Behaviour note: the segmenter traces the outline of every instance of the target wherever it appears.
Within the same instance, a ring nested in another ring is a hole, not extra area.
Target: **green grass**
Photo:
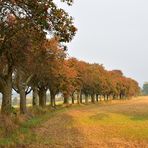
[[[50,111],[50,110],[46,112],[43,114],[33,117],[30,119],[24,122],[19,125],[20,127],[16,130],[6,136],[5,136],[2,138],[0,138],[0,146],[6,146],[4,145],[11,146],[15,146],[17,144],[28,144],[32,142],[32,141],[36,141],[37,137],[33,131],[33,129],[39,127],[42,123],[46,122],[46,121],[54,116],[59,113],[64,111],[66,109],[62,108],[64,109],[59,109],[55,111]]]
[[[105,136],[110,138],[110,136],[120,137],[127,138],[132,138],[137,140],[142,139],[148,140],[148,115],[142,115],[144,116],[138,115],[125,115],[118,113],[101,112],[96,114],[95,115],[82,117],[79,120],[79,121],[82,125],[88,127],[86,126],[94,125],[99,128],[102,127],[105,129]],[[111,130],[108,129],[110,128]]]

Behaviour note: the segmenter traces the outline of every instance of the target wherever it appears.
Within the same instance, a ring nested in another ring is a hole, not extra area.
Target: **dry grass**
[[[18,144],[15,144],[15,147],[34,148],[148,148],[148,97],[140,97],[131,100],[121,101],[114,101],[107,103],[105,103],[76,106],[59,110],[48,114],[43,118],[47,120],[42,120],[39,118],[30,121],[31,123],[26,124],[24,129],[26,134],[20,134],[19,140]]]
[[[144,97],[140,97],[142,98],[137,98],[132,100],[124,101],[114,101],[106,104],[96,105],[83,106],[78,108],[70,109],[64,112],[58,114],[51,119],[50,119],[40,127],[34,130],[37,136],[36,144],[27,145],[31,148],[35,147],[36,148],[41,147],[50,148],[48,147],[55,148],[147,148],[148,146],[148,98]]]

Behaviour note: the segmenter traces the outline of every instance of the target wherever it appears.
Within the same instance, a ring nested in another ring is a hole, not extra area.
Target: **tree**
[[[47,46],[46,44],[49,54],[49,59],[48,64],[49,62],[48,73],[48,87],[50,91],[51,99],[51,106],[54,107],[55,107],[56,103],[55,105],[55,98],[56,94],[58,94],[60,90],[61,84],[63,81],[63,76],[64,60],[66,58],[66,54],[63,46],[61,46],[61,45],[58,38],[54,38],[47,42]]]
[[[61,80],[61,73],[65,56],[66,56],[65,52],[63,48],[60,44],[58,38],[53,38],[49,40],[45,40],[44,44],[41,51],[36,58],[38,59],[36,65],[33,76],[31,82],[32,89],[33,88],[37,88],[38,89],[39,101],[39,105],[43,107],[46,105],[46,93],[48,89],[50,90],[51,98],[51,105],[54,106],[55,96],[59,91],[60,84]]]
[[[64,98],[64,104],[69,104],[69,98],[74,96],[73,95],[73,94],[75,90],[75,81],[77,77],[77,71],[73,68],[75,67],[71,67],[71,62],[70,64],[69,60],[65,60],[63,64],[63,72],[61,74],[62,79],[60,87],[60,92],[63,94]],[[74,104],[74,99],[73,102]]]
[[[72,104],[74,104],[75,98],[76,93],[77,95],[77,102],[80,103],[80,95],[79,93],[81,92],[82,84],[82,79],[80,70],[81,71],[85,72],[82,70],[86,69],[83,67],[86,67],[82,64],[83,63],[79,61],[75,58],[69,58],[67,61],[69,69],[69,71],[72,71],[69,73],[73,74],[71,76],[71,92]]]
[[[14,51],[14,47],[11,45],[15,45],[14,40],[17,35],[17,39],[21,39],[21,35],[22,30],[30,30],[30,28],[32,28],[38,31],[39,37],[41,33],[44,37],[41,39],[44,39],[46,34],[45,30],[47,30],[50,34],[59,36],[61,42],[69,42],[73,37],[75,35],[76,29],[73,24],[72,16],[71,18],[63,9],[59,9],[56,5],[53,0],[49,1],[47,0],[40,2],[41,1],[23,0],[16,0],[18,1],[13,0],[9,1],[5,0],[1,0],[0,3],[0,47],[1,63],[4,59],[6,66],[5,75],[2,75],[1,78],[2,85],[4,86],[3,92],[2,107],[2,112],[5,113],[9,113],[11,110],[11,102],[12,80],[12,75],[15,65],[14,66],[15,60],[15,58],[13,58],[15,55]],[[66,2],[70,5],[72,4],[72,0],[63,0],[61,1]],[[17,50],[21,53],[25,51],[21,51],[17,46]]]
[[[39,36],[38,32],[35,31],[37,30],[31,30],[22,30],[22,32],[18,32],[22,34],[20,39],[18,40],[17,41],[17,37],[21,35],[16,36],[15,40],[16,50],[15,54],[16,60],[13,61],[17,62],[14,64],[13,81],[13,88],[16,92],[20,94],[20,111],[23,115],[24,114],[27,112],[26,101],[26,95],[30,93],[31,91],[30,83],[32,76],[33,78],[34,68],[36,63],[34,62],[36,57],[36,52],[39,52],[40,48],[43,45],[39,42],[38,42],[42,37],[43,36]],[[16,49],[20,48],[20,50],[18,50]],[[25,32],[26,31],[28,32]],[[23,52],[20,52],[21,51]]]
[[[148,83],[144,83],[143,88],[143,90],[142,90],[144,94],[144,95],[148,95]]]

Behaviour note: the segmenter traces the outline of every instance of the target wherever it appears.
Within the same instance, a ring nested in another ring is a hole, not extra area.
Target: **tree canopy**
[[[73,19],[64,9],[57,7],[55,0],[0,0],[0,91],[2,94],[2,103],[1,110],[3,114],[10,114],[12,111],[12,90],[16,91],[20,97],[20,114],[27,114],[26,96],[32,91],[33,95],[32,100],[32,105],[35,106],[40,105],[43,109],[46,105],[47,101],[47,91],[50,91],[50,105],[55,108],[56,104],[56,95],[61,94],[65,104],[69,104],[70,100],[74,104],[76,99],[78,103],[83,103],[84,99],[87,104],[91,101],[93,103],[97,102],[103,98],[106,100],[113,99],[124,99],[135,96],[139,94],[139,87],[137,82],[130,78],[125,77],[121,70],[115,70],[109,71],[104,68],[104,66],[96,63],[92,64],[87,62],[78,60],[75,58],[68,58],[67,52],[63,43],[66,43],[71,41],[75,35],[77,30],[74,24]],[[69,5],[73,5],[73,0],[60,0]],[[47,33],[51,37],[47,40]]]

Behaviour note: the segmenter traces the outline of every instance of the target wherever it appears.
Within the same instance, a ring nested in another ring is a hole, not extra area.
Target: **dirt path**
[[[148,130],[140,135],[145,137],[141,138],[138,133],[140,128],[144,131],[148,129],[148,99],[144,98],[138,98],[140,99],[135,99],[131,101],[117,102],[111,103],[113,104],[92,105],[85,106],[68,109],[64,112],[60,112],[55,116],[50,119],[39,127],[33,130],[37,136],[36,143],[31,144],[28,148],[148,148]],[[129,127],[132,130],[128,130]],[[136,133],[130,133],[131,131]]]

